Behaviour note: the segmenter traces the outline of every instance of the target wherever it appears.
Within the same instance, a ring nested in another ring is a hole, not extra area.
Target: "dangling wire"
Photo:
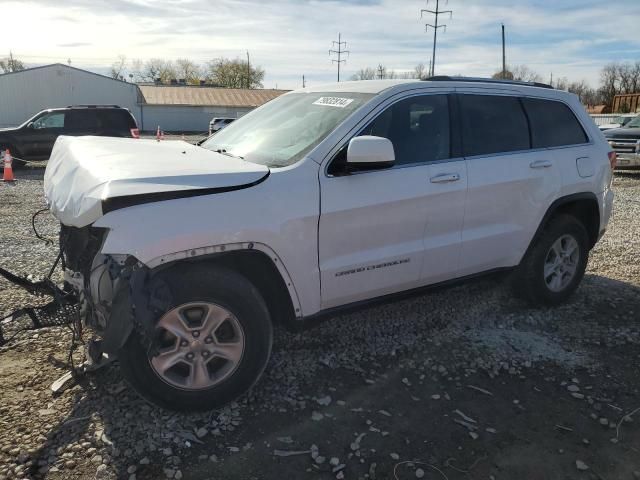
[[[40,234],[37,230],[35,223],[36,217],[42,213],[49,210],[49,207],[39,210],[32,215],[31,224],[32,222],[32,228],[37,238],[43,241],[48,245],[53,245],[54,241],[41,235]]]

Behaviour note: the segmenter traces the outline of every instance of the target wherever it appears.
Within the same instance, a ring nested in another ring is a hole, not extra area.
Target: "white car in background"
[[[256,382],[269,362],[275,322],[293,326],[398,294],[498,270],[512,269],[514,290],[536,305],[557,305],[579,288],[591,249],[605,232],[613,204],[612,174],[616,156],[575,95],[540,84],[442,77],[429,80],[343,82],[289,92],[259,107],[196,147],[179,142],[96,137],[59,137],[47,167],[43,184],[51,211],[62,224],[60,245],[64,258],[65,278],[82,300],[83,321],[101,337],[100,352],[117,355],[122,372],[137,391],[152,402],[177,410],[211,409],[236,398]]]
[[[634,119],[639,116],[636,112],[632,114],[623,114],[615,118],[611,123],[600,125],[597,127],[602,131],[618,128],[621,128]]]
[[[211,120],[209,126],[209,136],[221,130],[237,119],[235,118],[226,118],[216,117]]]

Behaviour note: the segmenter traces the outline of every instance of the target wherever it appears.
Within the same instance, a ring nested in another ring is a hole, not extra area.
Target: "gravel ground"
[[[619,173],[615,177],[616,199],[614,215],[607,233],[593,251],[584,283],[569,303],[554,309],[532,309],[511,297],[502,277],[491,277],[325,321],[297,335],[278,329],[272,359],[262,381],[249,394],[222,410],[188,415],[161,410],[140,400],[122,380],[116,364],[97,371],[56,397],[48,386],[66,371],[70,332],[61,327],[20,334],[0,353],[0,478],[94,479],[205,479],[354,478],[387,479],[514,479],[640,479],[640,411],[639,381],[640,353],[640,175]],[[53,261],[57,251],[33,236],[29,215],[42,206],[42,170],[21,171],[16,185],[0,185],[0,266],[19,272],[45,272]],[[37,300],[0,279],[0,315]],[[36,222],[44,236],[56,237],[55,219],[44,213]]]

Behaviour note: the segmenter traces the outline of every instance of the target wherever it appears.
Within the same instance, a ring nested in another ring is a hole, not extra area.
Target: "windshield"
[[[632,120],[626,124],[626,127],[631,128],[636,128],[640,127],[640,115],[638,116],[637,116]]]
[[[284,167],[296,162],[317,145],[333,130],[352,113],[374,96],[373,94],[351,93],[294,93],[281,96],[237,120],[200,145],[205,148],[245,159],[251,162],[265,165],[269,167]]]

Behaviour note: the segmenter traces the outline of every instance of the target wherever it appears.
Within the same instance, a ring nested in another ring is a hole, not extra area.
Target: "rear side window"
[[[65,129],[70,132],[89,133],[95,133],[97,125],[96,115],[94,111],[88,110],[72,110],[68,111],[65,125]]]
[[[518,98],[506,96],[472,95],[460,95],[463,131],[464,151],[465,156],[481,155],[522,150],[530,149],[529,130],[527,120]]]
[[[99,122],[102,130],[127,132],[131,129],[136,127],[135,123],[131,115],[127,111],[119,109],[114,109],[110,110],[100,110],[98,113]]]
[[[531,126],[532,147],[537,148],[554,147],[566,145],[572,145],[586,143],[588,138],[579,122],[569,107],[560,102],[547,100],[524,98],[523,101]]]

